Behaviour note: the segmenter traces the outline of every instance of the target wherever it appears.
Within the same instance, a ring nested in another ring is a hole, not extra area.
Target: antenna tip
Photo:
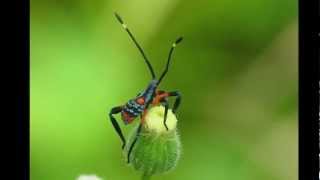
[[[123,20],[122,19],[118,13],[114,12],[114,14],[118,21],[122,24],[124,24]]]
[[[174,42],[172,46],[175,47],[177,47],[175,46],[183,40],[183,37],[179,37],[175,42],[175,44]]]
[[[183,37],[179,37],[176,41],[175,44],[176,44],[180,43],[183,39]]]

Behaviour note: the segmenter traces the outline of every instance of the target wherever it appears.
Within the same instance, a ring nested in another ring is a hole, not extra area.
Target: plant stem
[[[141,180],[150,180],[151,179],[151,175],[143,174]]]

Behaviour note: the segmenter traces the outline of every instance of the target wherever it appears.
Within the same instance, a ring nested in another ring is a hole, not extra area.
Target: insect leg
[[[164,126],[165,126],[167,131],[169,130],[166,123],[167,117],[167,115],[169,107],[168,99],[166,97],[162,99],[161,102],[164,106],[165,107],[164,118],[164,122],[163,120]]]
[[[177,113],[176,112],[181,102],[181,95],[178,91],[175,91],[167,93],[170,95],[168,96],[172,96],[176,97],[176,98],[172,111],[173,113]]]
[[[122,150],[125,147],[126,141],[124,137],[120,127],[116,120],[113,116],[113,114],[117,114],[121,112],[123,108],[121,107],[123,106],[118,106],[113,108],[112,108],[110,112],[109,113],[109,117],[111,121],[114,128],[122,141],[123,145],[122,146]]]
[[[130,147],[127,155],[127,162],[129,165],[130,161],[130,156],[134,146],[136,144],[136,140],[137,141],[141,131],[142,127],[142,123],[141,122],[137,130],[135,138]]]

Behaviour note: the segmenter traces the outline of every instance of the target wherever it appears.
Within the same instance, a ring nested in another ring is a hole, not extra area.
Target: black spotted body
[[[130,124],[135,118],[143,113],[143,112],[148,106],[152,101],[156,90],[157,88],[158,81],[156,80],[152,80],[149,84],[146,90],[142,92],[135,98],[130,100],[124,105],[122,110],[121,113],[122,118],[125,124]]]

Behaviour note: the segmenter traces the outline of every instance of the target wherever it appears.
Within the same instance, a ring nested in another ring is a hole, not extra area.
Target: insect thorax
[[[158,81],[154,79],[154,80],[151,81],[148,85],[146,89],[141,94],[141,96],[145,98],[145,102],[149,102],[152,101],[154,95],[158,85]]]

